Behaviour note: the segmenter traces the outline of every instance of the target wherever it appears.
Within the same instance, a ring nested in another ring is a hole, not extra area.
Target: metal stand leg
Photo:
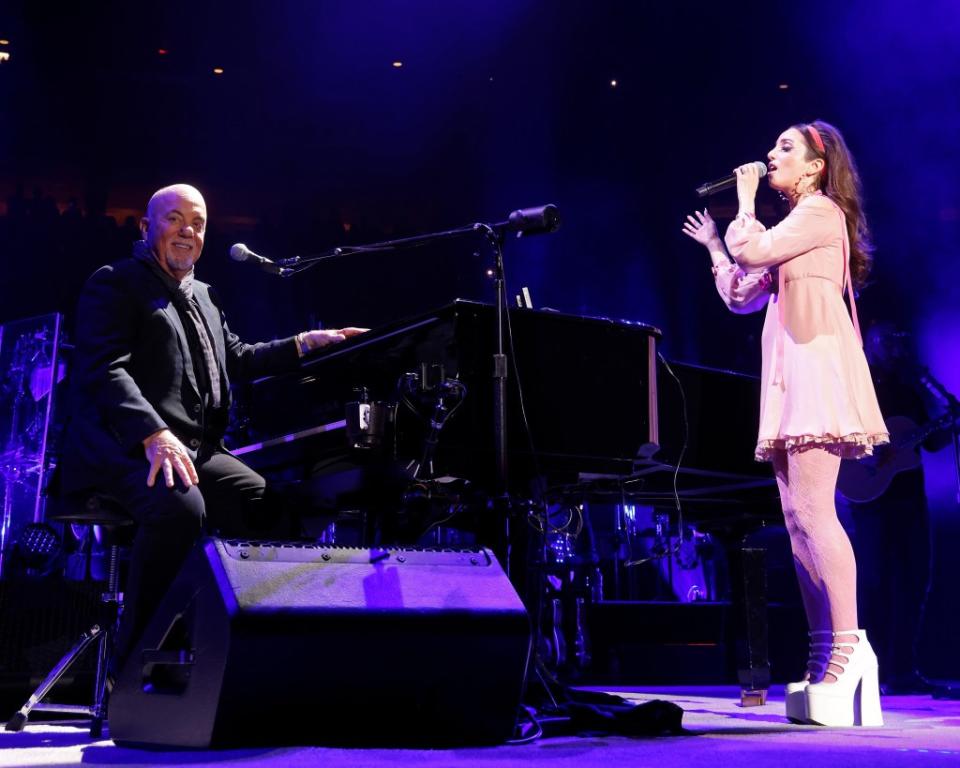
[[[92,642],[101,641],[104,635],[99,625],[94,625],[82,634],[80,639],[71,649],[55,666],[19,711],[12,716],[5,726],[6,731],[22,731],[32,710],[44,710],[85,715],[90,716],[93,708],[80,705],[46,705],[41,703],[43,699],[56,684],[62,676]]]
[[[77,715],[91,718],[90,735],[94,738],[100,738],[105,717],[107,696],[106,686],[108,665],[122,606],[122,595],[118,590],[119,547],[114,543],[110,549],[110,556],[107,591],[102,594],[101,599],[105,607],[103,624],[96,624],[82,634],[79,640],[55,666],[19,711],[14,714],[6,724],[5,730],[14,732],[23,730],[32,711],[44,711]],[[92,702],[91,706],[50,703],[44,703],[43,700],[64,674],[93,642],[97,644],[97,663]]]

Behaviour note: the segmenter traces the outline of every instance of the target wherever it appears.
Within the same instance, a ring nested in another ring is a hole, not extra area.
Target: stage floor
[[[673,688],[616,689],[617,693],[638,702],[657,698],[673,701],[684,709],[683,723],[690,735],[643,739],[618,736],[571,736],[543,738],[526,745],[434,750],[353,749],[310,747],[293,747],[195,752],[150,752],[116,747],[108,740],[91,742],[84,727],[34,724],[19,734],[0,732],[0,768],[13,768],[105,765],[112,766],[229,766],[295,768],[302,766],[351,767],[415,764],[419,767],[482,765],[487,768],[510,765],[588,768],[592,766],[647,766],[712,768],[708,761],[722,759],[724,765],[764,765],[776,768],[872,767],[960,765],[960,701],[943,701],[920,695],[883,697],[885,728],[829,729],[788,724],[783,717],[782,688],[762,707],[740,708],[737,689],[730,687],[685,687]]]

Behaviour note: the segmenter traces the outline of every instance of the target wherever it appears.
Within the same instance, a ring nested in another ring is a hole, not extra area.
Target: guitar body
[[[915,447],[918,441],[911,438],[918,433],[918,425],[912,420],[901,415],[885,420],[890,436],[890,444],[875,447],[874,455],[858,460],[846,460],[841,463],[837,487],[841,494],[850,501],[861,503],[873,501],[884,493],[897,473],[917,468],[921,465],[921,458]]]

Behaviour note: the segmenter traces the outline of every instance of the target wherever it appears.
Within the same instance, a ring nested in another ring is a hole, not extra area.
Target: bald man
[[[356,328],[306,331],[288,339],[248,345],[230,331],[213,289],[194,278],[194,267],[201,255],[207,223],[207,207],[198,189],[181,183],[160,189],[152,196],[140,224],[142,239],[134,245],[132,258],[99,269],[85,284],[78,307],[72,408],[59,461],[61,492],[69,497],[97,490],[112,494],[136,519],[137,528],[125,592],[127,599],[118,647],[123,654],[140,634],[198,537],[214,530],[229,536],[255,535],[256,527],[274,523],[263,503],[265,480],[223,448],[232,379],[248,379],[295,369],[303,355],[363,331]]]

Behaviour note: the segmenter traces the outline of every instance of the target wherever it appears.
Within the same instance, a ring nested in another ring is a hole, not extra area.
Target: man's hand
[[[336,329],[315,330],[304,332],[299,335],[308,351],[312,351],[347,339],[368,331],[369,329],[365,328],[351,327]]]
[[[166,487],[171,488],[175,485],[174,474],[175,470],[186,488],[199,484],[199,478],[193,463],[186,448],[176,436],[168,429],[163,429],[147,437],[143,442],[146,458],[150,465],[146,486],[153,487],[158,472],[162,469]]]

